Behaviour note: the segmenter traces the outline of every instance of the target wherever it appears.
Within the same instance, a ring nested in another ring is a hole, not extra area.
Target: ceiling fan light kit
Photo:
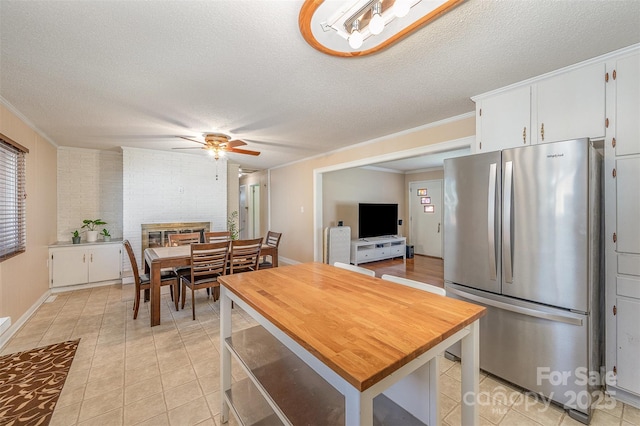
[[[234,153],[257,156],[260,155],[261,152],[236,148],[239,146],[247,145],[247,143],[239,139],[231,140],[230,136],[220,133],[207,133],[203,135],[204,141],[197,140],[186,136],[178,136],[179,138],[200,144],[200,147],[176,147],[172,149],[204,149],[217,160],[228,153]]]
[[[345,2],[334,0],[305,0],[299,15],[299,25],[301,33],[307,42],[317,50],[330,55],[344,57],[363,56],[377,52],[395,43],[443,14],[464,0],[349,0]]]

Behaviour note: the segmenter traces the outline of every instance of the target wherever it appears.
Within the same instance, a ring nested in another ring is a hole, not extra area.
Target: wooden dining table
[[[240,399],[234,391],[231,375],[231,357],[241,357],[240,343],[254,346],[245,351],[259,360],[239,359],[241,365],[264,362],[274,353],[284,353],[279,349],[269,347],[260,336],[260,327],[287,348],[344,397],[336,398],[345,404],[330,412],[344,411],[344,418],[328,421],[349,425],[370,425],[374,423],[373,399],[383,394],[420,421],[429,424],[440,424],[438,355],[458,340],[462,343],[461,370],[462,424],[479,424],[479,413],[475,398],[479,389],[479,319],[487,312],[484,307],[431,293],[321,263],[313,262],[220,277],[221,291],[221,360],[222,422],[228,421],[231,408],[236,415],[241,412]],[[248,367],[245,372],[260,390],[277,417],[285,423],[297,423],[291,417],[298,415],[280,408],[278,400],[292,407],[307,407],[301,411],[313,412],[312,406],[324,392],[317,391],[305,398],[304,389],[290,389],[292,383],[308,383],[313,381],[308,374],[295,380],[295,374],[304,369],[287,355],[262,367]],[[233,331],[231,312],[234,303],[259,322],[250,339],[241,337],[245,330]],[[281,380],[280,377],[293,377],[287,385],[277,384],[271,387],[278,393],[289,392],[283,397],[269,394],[270,385],[260,380]],[[279,372],[264,374],[258,378],[260,370]],[[266,356],[259,355],[259,350],[266,350]],[[294,366],[288,373],[286,363]],[[305,400],[292,402],[297,397]],[[310,420],[322,423],[323,419]]]
[[[144,250],[145,271],[150,273],[150,326],[160,325],[161,321],[160,318],[161,282],[160,278],[162,269],[185,266],[190,266],[191,262],[189,245],[181,246],[148,248]],[[259,256],[268,255],[272,256],[274,268],[278,266],[278,247],[263,245]]]
[[[150,325],[155,326],[160,325],[161,279],[161,269],[185,266],[190,266],[191,262],[191,254],[190,245],[182,245],[184,246],[162,247],[147,248],[144,252],[145,269],[150,273]],[[179,297],[177,294],[173,297]]]

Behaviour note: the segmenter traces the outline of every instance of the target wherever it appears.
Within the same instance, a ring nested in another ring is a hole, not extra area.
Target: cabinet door
[[[640,359],[637,357],[640,352],[640,330],[637,325],[640,324],[640,301],[618,298],[617,304],[617,385],[622,388],[640,395]]]
[[[480,101],[478,119],[480,120],[479,133],[476,152],[486,152],[526,145],[530,144],[530,103],[531,95],[530,86],[525,86]]]
[[[616,195],[617,199],[616,206],[616,216],[617,220],[616,229],[617,240],[616,245],[616,251],[620,253],[640,253],[640,206],[640,157],[634,156],[635,157],[616,159]]]
[[[537,143],[545,143],[587,137],[604,137],[605,133],[605,63],[600,63],[577,69],[548,79],[537,83]]]
[[[640,53],[620,60],[616,63],[616,77],[615,81],[616,87],[616,155],[621,155],[636,154],[640,153]]]
[[[88,278],[87,272],[88,264],[88,260],[84,249],[69,249],[52,250],[51,267],[51,287],[59,287],[86,283]]]
[[[121,277],[121,261],[122,257],[121,252],[121,246],[117,244],[110,244],[102,246],[95,246],[88,250],[87,253],[89,264],[89,282],[95,282],[120,279]]]

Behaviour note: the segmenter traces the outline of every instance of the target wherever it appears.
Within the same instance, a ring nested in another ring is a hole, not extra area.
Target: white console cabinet
[[[110,281],[117,281],[121,280],[122,262],[122,241],[104,242],[80,244],[59,243],[49,247],[49,271],[50,287],[54,288]]]
[[[406,237],[376,237],[374,238],[359,239],[351,241],[351,263],[356,264],[400,257],[406,260]]]

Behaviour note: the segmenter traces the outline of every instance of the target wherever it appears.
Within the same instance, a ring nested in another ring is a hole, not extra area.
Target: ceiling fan
[[[217,133],[208,133],[203,135],[204,137],[204,142],[184,136],[179,136],[180,138],[203,145],[200,147],[177,147],[172,149],[202,149],[206,150],[217,159],[226,152],[250,155],[256,156],[260,155],[261,152],[236,148],[240,146],[247,145],[243,140],[230,140],[231,138],[225,134]]]

